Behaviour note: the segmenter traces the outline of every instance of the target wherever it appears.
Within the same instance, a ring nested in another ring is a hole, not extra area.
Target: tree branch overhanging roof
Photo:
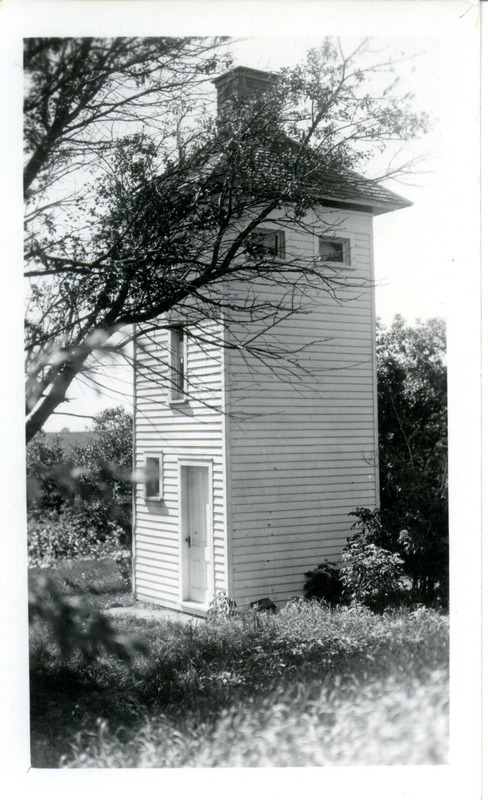
[[[317,195],[317,201],[325,205],[367,211],[374,215],[378,215],[411,206],[412,202],[375,181],[348,170],[337,171],[324,160],[323,164],[318,164],[310,175],[311,179],[310,192]],[[273,84],[279,78],[276,73],[240,66],[236,66],[212,80],[217,90],[218,113],[222,113],[226,103],[232,97],[240,97],[241,99],[269,91]],[[300,144],[288,138],[288,144],[295,148],[301,148]]]

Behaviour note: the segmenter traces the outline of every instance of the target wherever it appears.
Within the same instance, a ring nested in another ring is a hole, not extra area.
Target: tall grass
[[[41,624],[33,631],[31,664],[32,712],[32,761],[34,766],[101,767],[259,766],[350,764],[435,764],[447,761],[448,618],[432,610],[398,611],[377,615],[360,608],[329,609],[314,602],[292,602],[275,615],[249,614],[232,618],[216,619],[201,624],[125,618],[116,621],[121,633],[144,633],[150,656],[139,655],[127,664],[103,652],[88,660],[78,653],[63,661],[50,634]]]

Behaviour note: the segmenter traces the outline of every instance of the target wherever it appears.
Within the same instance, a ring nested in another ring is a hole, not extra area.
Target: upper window
[[[264,257],[270,255],[283,258],[285,255],[285,240],[284,231],[267,228],[257,228],[251,235],[248,245],[248,249],[251,254],[257,257]]]
[[[186,395],[186,339],[183,325],[175,325],[170,330],[171,373],[171,382],[170,397],[172,401],[184,400]]]
[[[341,265],[350,265],[350,241],[347,239],[334,237],[334,238],[321,237],[319,240],[319,257],[321,261]]]

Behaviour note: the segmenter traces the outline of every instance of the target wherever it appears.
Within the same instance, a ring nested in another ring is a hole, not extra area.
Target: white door
[[[183,542],[183,600],[199,603],[207,603],[211,598],[211,570],[212,566],[210,532],[209,470],[206,466],[181,466],[181,475],[182,522]]]

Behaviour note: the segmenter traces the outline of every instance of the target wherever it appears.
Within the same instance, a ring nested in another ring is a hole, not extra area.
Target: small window
[[[284,231],[264,228],[258,228],[251,234],[248,246],[248,250],[253,257],[262,258],[269,255],[281,258],[285,257],[285,240]]]
[[[328,263],[342,265],[350,265],[350,243],[348,239],[338,238],[328,238],[324,237],[319,239],[319,257],[321,261]]]
[[[183,325],[178,325],[171,328],[170,333],[171,373],[170,379],[171,383],[170,392],[170,397],[171,401],[181,401],[186,399],[186,339]]]
[[[144,495],[146,499],[155,500],[160,500],[163,496],[163,484],[162,461],[162,455],[145,455],[144,482]]]

